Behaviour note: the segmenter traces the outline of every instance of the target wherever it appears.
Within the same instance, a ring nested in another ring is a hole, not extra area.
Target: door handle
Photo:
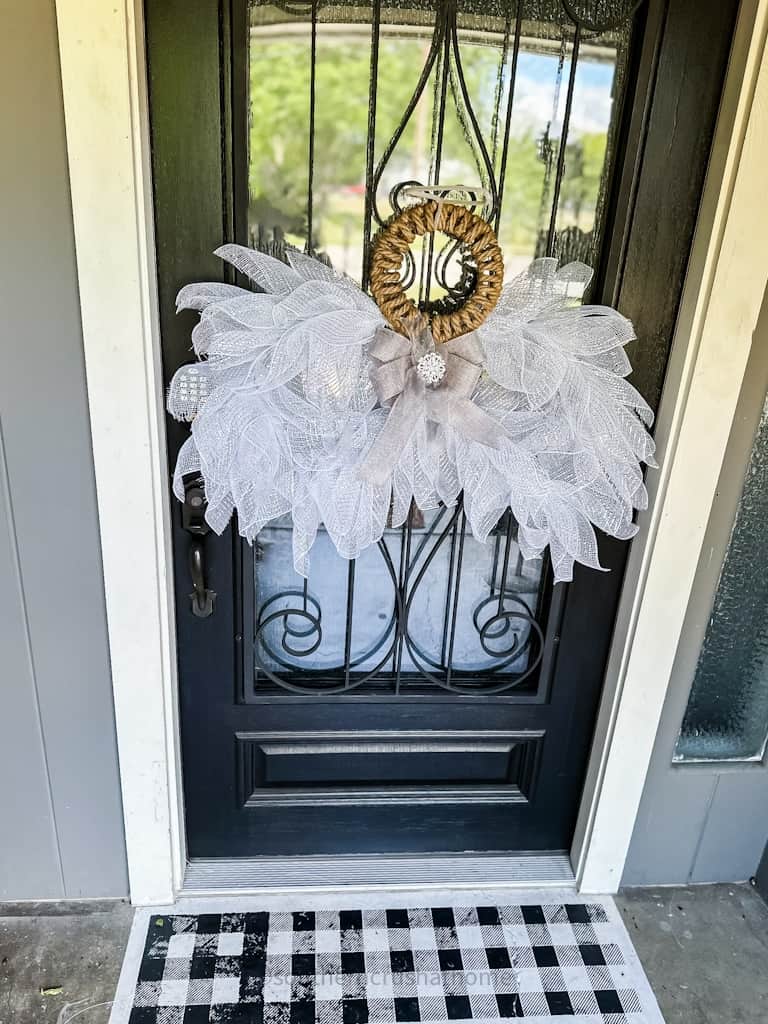
[[[199,618],[208,618],[213,612],[217,593],[206,586],[205,543],[204,538],[211,530],[205,519],[206,505],[204,483],[201,477],[185,479],[185,498],[182,508],[182,528],[193,537],[188,552],[188,564],[193,590],[190,596],[192,614]]]
[[[217,594],[206,586],[205,575],[205,552],[203,539],[194,538],[190,546],[188,556],[188,563],[193,587],[193,591],[190,595],[192,614],[200,618],[208,618],[213,612]]]

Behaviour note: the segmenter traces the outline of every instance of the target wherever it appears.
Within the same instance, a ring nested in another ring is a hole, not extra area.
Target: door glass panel
[[[485,189],[491,198],[476,208],[495,226],[504,252],[507,277],[523,270],[533,257],[550,255],[597,264],[627,72],[631,25],[627,0],[570,5],[598,11],[606,30],[575,24],[558,0],[486,0],[335,3],[305,2],[275,3],[253,0],[249,7],[248,129],[249,241],[255,247],[282,257],[287,243],[318,255],[365,286],[370,239],[399,204],[405,183],[460,183]],[[255,556],[254,655],[255,693],[280,687],[307,692],[389,691],[403,694],[438,685],[454,692],[535,694],[542,681],[535,674],[546,657],[550,578],[545,561],[523,562],[516,545],[514,521],[506,515],[485,546],[466,533],[462,510],[439,509],[413,519],[351,565],[339,558],[322,530],[314,547],[308,582],[292,570],[290,520],[276,524],[261,534]],[[460,305],[467,280],[462,251],[440,234],[413,245],[409,293],[422,304],[441,300]]]
[[[542,560],[522,560],[515,539],[515,523],[508,513],[485,545],[477,542],[467,530],[461,509],[441,509],[422,515],[415,511],[405,528],[388,531],[379,547],[369,549],[352,564],[339,558],[326,534],[321,533],[312,551],[312,569],[306,582],[293,571],[290,519],[263,530],[255,549],[256,622],[255,671],[257,693],[276,686],[307,692],[349,692],[360,689],[402,693],[431,689],[436,685],[455,692],[483,693],[519,690],[530,680],[542,657],[543,637],[537,619],[542,571]],[[404,633],[398,634],[398,621],[407,621]]]
[[[510,273],[522,268],[536,255],[554,254],[595,263],[627,69],[630,28],[622,2],[600,4],[605,21],[622,20],[619,29],[596,33],[576,30],[559,2],[483,3],[462,2],[455,17],[456,37],[451,43],[451,4],[427,0],[406,4],[274,4],[255,0],[250,7],[249,131],[249,228],[252,245],[279,250],[282,241],[326,255],[336,268],[362,281],[367,238],[392,211],[389,192],[408,181],[476,184],[494,188],[500,197],[492,214]],[[375,189],[376,204],[365,204],[371,182]]]
[[[768,403],[767,399],[752,450],[742,493],[722,569],[711,614],[674,757],[678,761],[760,760],[764,754],[768,729],[768,574],[766,570],[766,553],[768,549]]]

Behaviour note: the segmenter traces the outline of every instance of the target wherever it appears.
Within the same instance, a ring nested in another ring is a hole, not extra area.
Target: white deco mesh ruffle
[[[290,511],[293,517],[294,567],[306,576],[309,551],[322,522],[341,556],[352,559],[381,538],[388,520],[395,527],[405,521],[413,499],[422,510],[455,503],[463,490],[467,518],[474,535],[483,541],[509,506],[519,523],[518,542],[525,558],[537,557],[549,546],[556,581],[571,579],[575,560],[599,569],[594,526],[620,539],[634,536],[633,511],[647,502],[640,463],[653,464],[654,444],[644,427],[652,422],[651,410],[625,378],[631,368],[622,346],[635,337],[630,322],[609,307],[577,305],[592,272],[575,262],[557,271],[556,260],[540,259],[504,287],[498,305],[478,331],[485,368],[472,400],[500,425],[496,448],[468,438],[458,427],[421,418],[385,484],[370,483],[359,470],[390,412],[377,406],[367,351],[384,320],[376,305],[353,282],[306,255],[289,252],[290,265],[240,246],[226,245],[216,252],[265,291],[259,293],[216,282],[183,287],[176,304],[202,313],[191,339],[200,362],[180,368],[169,386],[168,409],[176,418],[191,421],[191,435],[179,453],[173,491],[183,500],[183,476],[199,472],[205,481],[208,523],[221,533],[236,508],[240,533],[251,541],[269,521]]]

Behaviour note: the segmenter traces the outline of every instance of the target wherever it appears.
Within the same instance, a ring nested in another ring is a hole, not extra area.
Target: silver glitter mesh
[[[647,503],[640,463],[654,465],[650,409],[625,378],[631,368],[622,347],[635,336],[630,322],[609,307],[577,305],[591,271],[577,262],[557,270],[556,260],[541,259],[505,285],[496,309],[477,332],[484,356],[484,370],[472,400],[499,425],[493,446],[467,436],[453,423],[437,423],[422,415],[385,484],[370,483],[359,471],[390,412],[378,406],[370,378],[368,349],[384,319],[375,304],[352,282],[304,254],[289,253],[290,265],[242,247],[227,245],[216,252],[265,290],[259,293],[217,283],[189,284],[178,294],[177,307],[199,310],[202,317],[191,335],[199,363],[179,369],[169,388],[168,409],[175,418],[192,421],[191,435],[179,454],[174,480],[174,493],[183,500],[183,475],[200,472],[205,480],[208,523],[221,533],[236,508],[241,534],[251,541],[270,520],[291,512],[296,571],[307,574],[310,548],[322,523],[342,557],[353,559],[382,536],[391,509],[392,526],[404,522],[413,499],[422,510],[455,504],[462,490],[470,528],[483,541],[509,506],[519,523],[519,544],[525,557],[536,557],[549,545],[556,580],[570,580],[575,560],[599,569],[594,526],[620,539],[634,536],[633,512]]]

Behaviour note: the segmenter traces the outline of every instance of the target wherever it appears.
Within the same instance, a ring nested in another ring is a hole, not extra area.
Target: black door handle
[[[216,596],[216,592],[206,586],[205,543],[204,538],[211,530],[205,519],[206,504],[203,478],[198,476],[185,478],[185,498],[182,508],[182,528],[193,536],[188,552],[188,564],[193,590],[190,596],[192,614],[199,618],[206,618],[213,614]]]
[[[191,606],[193,615],[200,618],[207,618],[213,613],[216,596],[216,592],[206,587],[205,575],[204,542],[201,538],[194,538],[190,546],[188,556],[188,563],[194,591],[190,594]]]

